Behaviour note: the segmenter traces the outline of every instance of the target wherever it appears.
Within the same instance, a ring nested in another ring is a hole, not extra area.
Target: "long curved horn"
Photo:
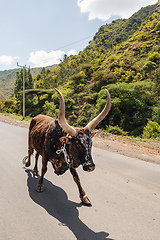
[[[106,116],[110,110],[111,106],[111,99],[109,91],[106,89],[105,90],[107,94],[107,102],[104,108],[101,113],[97,116],[90,122],[88,123],[86,127],[88,127],[90,129],[91,133],[95,128]]]
[[[60,103],[58,115],[58,120],[61,127],[63,129],[72,136],[75,136],[77,134],[76,129],[69,125],[66,120],[65,117],[65,102],[62,94],[59,90],[55,88],[56,91],[58,92],[60,100]]]

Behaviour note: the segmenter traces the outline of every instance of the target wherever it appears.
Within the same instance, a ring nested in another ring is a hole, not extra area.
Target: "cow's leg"
[[[33,172],[34,176],[38,176],[38,170],[37,166],[39,154],[37,151],[35,158],[35,164]]]
[[[44,188],[43,181],[44,176],[47,170],[47,165],[48,159],[46,157],[42,156],[42,165],[41,176],[37,185],[36,191],[37,189],[38,192],[42,192]]]
[[[90,199],[89,199],[81,185],[80,180],[80,179],[76,170],[77,169],[71,168],[70,167],[70,171],[72,175],[74,180],[76,183],[78,187],[81,201],[86,205],[91,205],[91,203]]]

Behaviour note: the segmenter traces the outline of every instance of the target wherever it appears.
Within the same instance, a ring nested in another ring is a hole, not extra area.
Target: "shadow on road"
[[[29,195],[33,201],[42,207],[52,216],[57,219],[60,223],[59,225],[66,226],[70,229],[77,239],[78,240],[101,240],[105,239],[110,240],[114,240],[109,238],[108,239],[109,234],[105,232],[102,232],[96,233],[87,227],[79,218],[79,213],[77,209],[77,208],[82,206],[82,204],[73,202],[69,200],[68,199],[66,192],[62,189],[61,188],[54,185],[49,181],[45,179],[44,178],[45,192],[41,193],[36,192],[36,190],[37,178],[34,177],[32,171],[30,170],[25,170],[28,176],[27,183],[28,187]]]

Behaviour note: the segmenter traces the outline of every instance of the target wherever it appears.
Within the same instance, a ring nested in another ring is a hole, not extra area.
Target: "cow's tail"
[[[27,161],[27,160],[29,157],[29,155],[28,155],[24,157],[22,161],[23,164],[25,165]]]
[[[33,127],[36,123],[35,124],[34,117],[31,121],[29,129],[28,140],[28,155],[23,158],[22,162],[26,167],[30,166],[30,161],[31,155],[32,155],[34,150],[31,143],[31,131]]]
[[[31,163],[30,161],[31,157],[31,156],[33,153],[33,148],[30,148],[28,151],[28,155],[23,158],[22,163],[27,167],[29,167]]]

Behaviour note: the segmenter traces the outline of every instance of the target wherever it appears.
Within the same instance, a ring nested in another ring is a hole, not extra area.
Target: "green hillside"
[[[4,100],[9,99],[11,95],[14,91],[14,85],[16,80],[17,74],[20,70],[18,69],[12,69],[10,70],[0,71],[0,100]],[[33,79],[37,74],[41,73],[42,69],[43,68],[32,68],[31,71]],[[51,70],[52,69],[58,65],[53,65],[53,66],[46,67]]]
[[[11,93],[14,89],[14,85],[16,77],[16,71],[14,70],[6,70],[4,71],[0,71],[0,100],[4,100],[9,98]]]
[[[28,108],[26,108],[27,114],[33,116],[39,113],[47,114],[54,117],[58,111],[59,101],[57,94],[53,89],[56,87],[61,90],[64,96],[66,104],[66,117],[70,119],[75,126],[83,126],[101,111],[104,106],[106,100],[105,87],[110,91],[112,99],[112,106],[108,117],[103,120],[99,127],[108,131],[118,129],[118,131],[126,131],[129,135],[140,136],[144,128],[149,120],[160,124],[160,0],[157,4],[143,8],[128,19],[119,19],[109,24],[103,25],[95,35],[93,39],[85,49],[77,55],[68,57],[66,56],[62,63],[52,70],[45,70],[36,76],[33,81],[33,89],[27,90]],[[15,106],[13,108],[16,113],[22,113],[22,104],[20,98],[14,101]]]

